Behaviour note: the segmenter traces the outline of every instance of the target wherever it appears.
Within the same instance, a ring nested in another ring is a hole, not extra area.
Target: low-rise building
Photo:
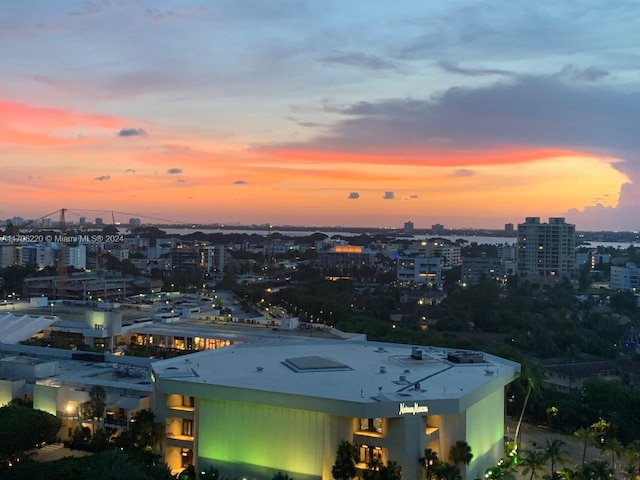
[[[452,445],[461,440],[469,444],[474,455],[472,462],[463,469],[463,479],[482,478],[486,469],[497,464],[503,453],[504,409],[504,387],[519,375],[519,364],[483,353],[360,341],[325,341],[314,343],[289,343],[284,349],[279,342],[234,346],[152,363],[155,384],[154,412],[166,427],[165,460],[175,472],[192,464],[198,472],[216,467],[224,477],[249,478],[269,478],[280,471],[298,480],[330,480],[339,442],[348,441],[358,447],[358,474],[363,475],[374,461],[395,461],[403,468],[404,478],[417,479],[423,474],[418,460],[429,447],[446,459]]]

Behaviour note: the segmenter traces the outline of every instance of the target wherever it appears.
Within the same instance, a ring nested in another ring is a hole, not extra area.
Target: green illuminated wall
[[[244,464],[248,470],[253,472],[274,470],[286,472],[294,478],[321,478],[325,454],[325,436],[330,434],[325,426],[330,421],[326,414],[290,409],[214,400],[201,399],[198,408],[198,448],[199,466],[213,465],[220,469],[222,474],[228,475],[223,466],[235,465],[240,469]],[[236,470],[235,474],[246,473]]]
[[[466,419],[467,442],[471,447],[474,458],[468,468],[467,478],[483,478],[486,469],[497,464],[503,453],[504,419],[504,397],[502,389],[498,389],[468,409]]]
[[[33,397],[34,401],[33,408],[44,411],[53,415],[57,415],[57,397],[59,388],[51,386],[35,384]]]

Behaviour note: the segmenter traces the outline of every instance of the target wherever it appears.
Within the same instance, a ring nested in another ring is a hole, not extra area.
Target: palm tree
[[[531,473],[529,480],[533,480],[535,476],[535,478],[540,478],[542,472],[545,467],[547,458],[543,452],[537,451],[527,451],[524,457],[520,462],[520,466],[523,467],[522,473],[525,475]]]
[[[462,480],[462,475],[460,470],[457,466],[444,462],[439,462],[436,469],[435,476],[441,480]]]
[[[425,480],[432,480],[435,476],[436,467],[439,462],[438,454],[433,450],[428,448],[424,450],[424,457],[419,458],[418,460],[425,470]]]
[[[615,465],[616,455],[620,455],[623,450],[624,446],[616,438],[612,437],[607,437],[604,442],[603,449],[611,454],[611,468],[615,469]]]
[[[636,466],[635,464],[629,463],[622,470],[622,474],[625,480],[632,480],[636,478],[640,473],[640,472]]]
[[[593,461],[586,464],[584,468],[588,471],[590,480],[609,480],[613,475],[614,471],[607,461]]]
[[[627,445],[626,452],[627,463],[633,466],[640,474],[640,440],[635,440],[631,442],[631,443]]]
[[[550,440],[546,438],[546,447],[544,451],[545,458],[550,461],[550,474],[552,478],[555,471],[555,467],[556,463],[563,465],[569,461],[569,455],[567,451],[563,449],[565,443],[563,440],[557,439]]]
[[[401,466],[395,461],[388,461],[386,466],[383,466],[380,470],[380,480],[403,480],[403,475]]]
[[[521,376],[521,380],[526,381],[527,391],[523,403],[522,409],[519,416],[514,435],[514,442],[517,448],[519,445],[519,434],[526,408],[531,394],[539,389],[544,378],[544,371],[540,365],[530,362],[523,365]]]
[[[453,463],[457,465],[461,463],[465,465],[469,465],[473,457],[471,450],[471,448],[467,442],[459,440],[453,445],[451,447],[449,454],[449,458]]]
[[[580,428],[572,434],[583,443],[582,465],[584,466],[585,463],[587,446],[590,442],[591,444],[595,438],[595,431],[591,429]]]
[[[93,468],[90,470],[88,478],[95,480],[127,480],[133,478],[144,478],[144,473],[140,464],[131,459],[124,451],[117,450],[109,450],[101,453],[97,459]]]
[[[92,433],[95,433],[95,425],[94,421],[103,419],[104,413],[106,407],[107,393],[103,387],[98,385],[92,387],[89,393],[89,400],[81,405],[84,416],[88,417],[92,422]]]

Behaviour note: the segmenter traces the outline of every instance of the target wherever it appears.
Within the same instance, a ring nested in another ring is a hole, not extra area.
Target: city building
[[[66,276],[29,277],[23,280],[23,294],[27,297],[36,297],[43,296],[53,299],[59,298],[78,300],[112,300],[119,299],[136,292],[135,278],[101,273],[86,273],[82,272]]]
[[[471,285],[476,284],[483,278],[499,281],[504,281],[506,273],[503,270],[503,263],[500,258],[490,257],[463,257],[461,269],[461,280],[464,284]]]
[[[328,250],[318,252],[318,256],[316,262],[316,267],[324,272],[344,273],[366,267],[374,266],[376,261],[375,252],[371,250],[359,246],[337,245]]]
[[[575,279],[575,225],[566,223],[564,217],[550,218],[548,223],[541,223],[539,217],[527,217],[524,223],[518,224],[517,251],[517,273],[522,279],[544,283],[551,283],[564,278]]]
[[[429,239],[413,244],[407,251],[407,253],[415,253],[422,257],[431,258],[436,257],[441,258],[443,267],[448,268],[462,264],[461,263],[461,247],[439,239]]]
[[[640,269],[633,263],[628,263],[624,266],[611,266],[610,273],[610,288],[622,291],[632,291],[634,292],[640,290]]]
[[[338,446],[343,440],[357,445],[359,457],[356,467],[362,477],[373,460],[399,462],[405,478],[418,479],[424,474],[418,460],[429,447],[445,460],[456,441],[466,441],[472,449],[474,459],[463,470],[463,479],[479,478],[503,456],[504,414],[504,387],[519,376],[520,365],[485,353],[362,341],[340,341],[322,340],[315,343],[288,343],[284,349],[280,341],[248,345],[236,345],[153,363],[154,412],[166,428],[164,459],[174,472],[193,464],[198,472],[216,468],[224,478],[270,478],[279,471],[299,480],[330,480]]]
[[[403,232],[409,234],[413,233],[414,231],[414,222],[410,221],[408,221],[404,223]]]
[[[437,257],[419,257],[403,256],[398,258],[397,263],[397,277],[398,281],[422,284],[433,286],[438,286],[442,284],[442,273],[441,258]]]

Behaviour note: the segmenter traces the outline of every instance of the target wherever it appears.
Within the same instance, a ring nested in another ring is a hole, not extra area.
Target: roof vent
[[[406,376],[404,375],[400,375],[399,377],[399,381],[404,382],[406,382]]]
[[[261,372],[265,369],[261,366],[257,366],[256,369],[257,372]]]
[[[381,366],[380,369],[380,373],[382,374],[386,373],[386,368],[385,366]]]
[[[423,354],[422,349],[421,349],[417,347],[412,347],[412,349],[411,358],[419,360],[422,360],[423,356]]]
[[[410,370],[408,369],[404,369],[404,373],[407,374],[411,373],[410,372]]]

